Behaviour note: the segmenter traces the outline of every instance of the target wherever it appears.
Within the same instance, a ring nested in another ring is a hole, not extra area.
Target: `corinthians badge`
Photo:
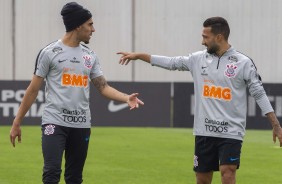
[[[233,78],[236,74],[236,70],[238,67],[236,65],[232,64],[227,64],[226,67],[227,67],[225,71],[224,72],[225,75],[229,78]]]

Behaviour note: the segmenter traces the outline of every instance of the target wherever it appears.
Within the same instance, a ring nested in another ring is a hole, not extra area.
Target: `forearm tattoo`
[[[107,82],[104,77],[105,76],[99,76],[101,77],[94,78],[93,81],[94,86],[100,91],[101,91],[107,86],[108,86]]]

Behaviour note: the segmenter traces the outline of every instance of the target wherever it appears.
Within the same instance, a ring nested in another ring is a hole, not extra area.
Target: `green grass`
[[[195,183],[195,178],[193,170],[192,172],[193,162],[194,139],[191,129],[165,128],[118,128],[94,127],[92,131],[87,161],[84,170],[84,184],[191,184]],[[0,184],[37,184],[41,183],[42,166],[41,139],[40,127],[22,126],[22,143],[13,148],[9,141],[9,133],[10,127],[4,126],[0,126]],[[273,144],[271,131],[258,131],[248,130],[242,149],[241,166],[237,173],[237,184],[264,184],[281,183],[281,168],[282,164],[281,153],[282,149],[276,147],[279,143]],[[218,171],[214,175],[213,183],[216,184],[220,183],[220,177]],[[60,184],[64,184],[62,176]]]

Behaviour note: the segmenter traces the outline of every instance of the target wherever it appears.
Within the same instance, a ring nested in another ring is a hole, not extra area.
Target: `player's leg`
[[[220,167],[221,176],[222,184],[235,184],[236,182],[236,171],[239,167],[240,163],[240,158],[242,143],[243,142],[239,140],[229,139],[221,139],[223,140],[219,147]]]
[[[194,170],[196,173],[196,178],[197,184],[211,184],[213,175],[213,171],[218,171],[219,169],[219,163],[218,152],[216,146],[216,138],[210,137],[200,136],[196,136],[195,139],[195,145],[194,166]]]
[[[66,184],[81,184],[83,180],[82,179],[82,174],[85,161],[87,156],[88,146],[90,135],[90,128],[72,128],[68,137],[66,146],[65,155],[65,161],[66,159],[65,166],[65,178]]]
[[[47,124],[49,125],[43,125],[42,128],[42,150],[44,161],[42,180],[44,184],[58,184],[60,180],[61,170],[61,165],[63,153],[65,147],[66,137],[67,137],[64,128],[66,127],[62,127],[57,125]]]
[[[235,184],[236,182],[236,175],[237,165],[221,165],[220,168],[221,176],[222,184]]]
[[[196,172],[196,178],[197,184],[211,184],[213,175],[213,172],[208,172],[204,173]]]

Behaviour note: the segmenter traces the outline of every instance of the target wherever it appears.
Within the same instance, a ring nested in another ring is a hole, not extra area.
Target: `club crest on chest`
[[[226,66],[226,70],[224,72],[225,76],[229,77],[227,78],[232,78],[236,76],[236,70],[238,67],[236,65],[232,64],[227,64]]]

